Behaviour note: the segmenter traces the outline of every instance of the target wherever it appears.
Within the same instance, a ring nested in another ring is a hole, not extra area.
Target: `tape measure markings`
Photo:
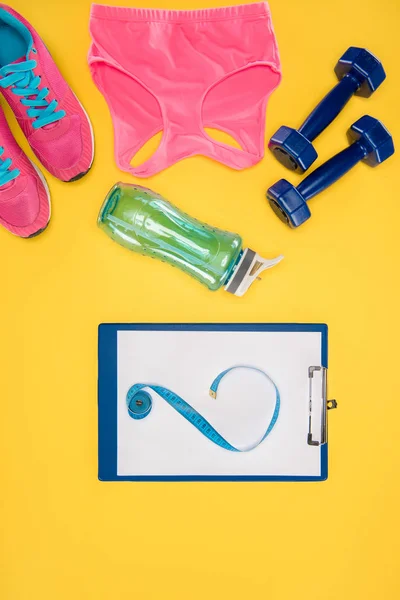
[[[210,387],[210,394],[213,398],[217,398],[217,391],[221,381],[229,372],[238,369],[248,369],[256,371],[262,374],[271,382],[274,387],[276,395],[274,411],[266,431],[260,440],[246,448],[242,449],[237,448],[228,442],[199,412],[178,395],[167,388],[157,385],[138,383],[133,385],[128,391],[126,398],[126,402],[129,416],[137,421],[144,418],[151,412],[153,400],[149,392],[143,391],[145,387],[154,391],[207,438],[217,445],[229,451],[236,452],[247,452],[255,448],[262,443],[272,430],[278,418],[280,409],[280,396],[278,388],[272,379],[262,370],[255,367],[244,365],[238,365],[227,369],[222,372],[215,378]]]

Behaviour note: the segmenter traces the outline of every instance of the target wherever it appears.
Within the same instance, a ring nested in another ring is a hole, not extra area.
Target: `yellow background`
[[[311,204],[312,219],[297,231],[288,230],[273,214],[264,197],[266,188],[281,177],[299,182],[267,153],[260,165],[239,173],[202,157],[188,159],[144,182],[192,215],[222,228],[240,232],[246,243],[268,258],[284,252],[286,261],[269,272],[241,300],[222,292],[212,293],[175,269],[130,253],[107,239],[95,226],[98,209],[108,189],[117,180],[134,181],[114,165],[112,126],[107,106],[92,82],[87,65],[89,0],[18,0],[12,5],[35,25],[92,119],[97,143],[94,169],[81,181],[65,185],[47,174],[53,202],[52,221],[47,231],[36,239],[22,240],[0,230],[1,284],[1,348],[0,490],[1,548],[0,595],[4,600],[233,599],[397,600],[400,596],[398,568],[399,546],[399,353],[398,296],[400,208],[398,154],[374,170],[361,164]],[[339,409],[329,414],[329,480],[323,483],[102,483],[97,480],[97,324],[129,321],[326,322],[329,326],[329,395],[338,399]],[[345,130],[364,113],[381,118],[400,145],[399,94],[400,25],[397,0],[271,0],[271,11],[282,58],[283,80],[267,108],[267,138],[282,124],[297,126],[335,82],[334,65],[348,45],[368,46],[383,62],[388,78],[371,99],[354,98],[316,143],[320,162],[346,145]],[[151,0],[146,6],[185,9],[213,6],[213,2]],[[17,140],[33,156],[8,110]]]

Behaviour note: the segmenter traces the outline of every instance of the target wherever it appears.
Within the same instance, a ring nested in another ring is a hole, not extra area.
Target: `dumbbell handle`
[[[364,158],[367,153],[366,148],[358,141],[334,156],[315,170],[302,181],[297,187],[297,189],[305,200],[307,201],[328,187],[340,178],[352,168],[356,164]]]
[[[359,87],[361,83],[352,75],[346,74],[341,80],[322,100],[307,118],[298,131],[307,138],[311,142],[332,122]]]

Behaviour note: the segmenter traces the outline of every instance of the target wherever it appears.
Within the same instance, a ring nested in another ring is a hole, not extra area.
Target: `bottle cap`
[[[246,248],[243,252],[239,261],[235,267],[232,275],[225,286],[224,290],[238,296],[243,296],[244,294],[255,280],[258,279],[261,272],[274,266],[280,262],[284,257],[281,255],[271,260],[265,259],[249,248]]]

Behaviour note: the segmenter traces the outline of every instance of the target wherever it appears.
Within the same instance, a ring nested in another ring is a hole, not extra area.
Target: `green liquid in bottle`
[[[179,268],[196,279],[211,290],[217,290],[227,281],[240,257],[242,249],[242,240],[239,235],[214,228],[191,217],[184,213],[157,194],[146,188],[131,184],[118,183],[109,192],[100,211],[97,224],[104,232],[121,245],[135,252],[161,260]]]

